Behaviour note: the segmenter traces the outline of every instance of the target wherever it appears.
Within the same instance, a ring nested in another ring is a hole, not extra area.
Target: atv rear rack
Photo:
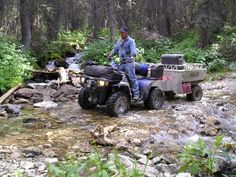
[[[165,68],[163,69],[178,70],[193,70],[206,69],[206,66],[203,64],[191,64],[193,63],[189,64],[177,65],[172,65],[168,64],[168,65],[163,64],[161,65]]]

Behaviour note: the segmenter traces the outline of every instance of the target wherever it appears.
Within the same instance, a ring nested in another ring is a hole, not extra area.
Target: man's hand
[[[110,62],[112,60],[112,56],[113,55],[109,54],[108,53],[107,58]]]

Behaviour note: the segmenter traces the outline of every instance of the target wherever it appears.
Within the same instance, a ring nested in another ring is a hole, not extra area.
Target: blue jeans
[[[122,71],[126,73],[127,74],[130,81],[131,87],[131,89],[133,96],[138,96],[139,98],[139,87],[137,78],[135,72],[135,66],[133,62],[132,63],[120,64],[119,69],[119,71]]]

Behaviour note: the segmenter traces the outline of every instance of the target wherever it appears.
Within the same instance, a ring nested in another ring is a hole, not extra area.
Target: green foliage
[[[107,64],[110,62],[107,59],[107,55],[111,52],[112,48],[112,44],[107,40],[99,40],[92,43],[86,48],[85,49],[83,53],[83,60],[86,61],[92,60],[98,63],[99,64]]]
[[[140,47],[144,49],[144,50],[141,56],[144,58],[142,60],[147,62],[154,63],[159,62],[160,60],[160,56],[164,53],[165,53],[172,48],[172,44],[170,40],[166,38],[159,38],[161,39],[153,40],[138,40],[137,44],[139,48]],[[139,59],[139,57],[137,61],[141,60]]]
[[[104,158],[97,150],[95,153],[91,153],[87,159],[83,160],[79,160],[74,157],[67,158],[65,161],[61,161],[55,164],[48,164],[48,173],[50,176],[61,177],[65,177],[86,176],[84,175],[91,177],[108,177],[113,176],[115,175],[115,171],[119,173],[120,176],[125,177],[143,177],[145,172],[145,168],[142,173],[138,168],[135,162],[134,163],[133,169],[129,170],[128,170],[122,162],[117,154],[111,154],[115,157],[114,159]]]
[[[61,161],[56,164],[57,165],[52,164],[48,164],[48,173],[50,176],[61,177],[70,177],[79,176],[79,175],[83,169],[84,170],[86,166],[86,163],[82,163],[77,160],[77,159],[73,157],[70,157],[65,160],[66,161]]]
[[[190,31],[185,31],[178,34],[172,38],[172,40],[174,44],[173,44],[174,46],[173,47],[177,50],[182,50],[188,48],[197,48],[197,46],[199,39],[199,34],[194,30],[188,30]]]
[[[196,63],[204,63],[205,61],[204,55],[204,51],[198,48],[197,47],[199,37],[198,33],[194,30],[189,30],[191,31],[186,31],[181,33],[177,35],[172,38],[173,43],[173,47],[170,51],[169,53],[177,53],[184,54],[185,58],[185,59],[187,62]]]
[[[83,46],[84,46],[87,41],[87,36],[88,31],[83,31],[83,32],[79,30],[75,30],[77,31],[63,31],[59,32],[57,40],[58,43],[69,43],[71,45],[78,45],[82,47]]]
[[[14,177],[26,177],[26,175],[24,175],[18,170],[20,169],[17,169],[14,175]]]
[[[12,41],[13,40],[6,37],[5,37],[0,34],[0,92],[3,92],[12,87],[22,83],[25,79],[28,79],[31,75],[31,70],[33,69],[33,65],[35,61],[33,57],[28,53],[21,50],[21,46]]]
[[[220,46],[219,50],[220,52],[226,60],[232,62],[236,62],[236,27],[225,26],[223,33],[220,35],[218,37],[220,41]]]
[[[180,172],[184,172],[186,171],[194,175],[200,174],[205,175],[210,175],[214,174],[217,170],[216,165],[216,157],[222,153],[223,152],[219,149],[222,143],[223,137],[224,136],[218,136],[220,137],[216,137],[213,147],[210,148],[206,146],[205,142],[201,139],[198,140],[197,144],[192,145],[188,145],[184,147],[183,151],[180,155],[180,160],[181,166],[179,170]]]
[[[81,31],[77,30],[77,31],[70,32],[72,31],[61,31],[58,35],[58,36],[57,40],[46,43],[43,46],[43,53],[40,58],[39,64],[44,67],[47,63],[48,61],[53,60],[59,60],[67,56],[73,56],[77,52],[77,48],[81,50],[85,45],[87,41],[87,31]]]

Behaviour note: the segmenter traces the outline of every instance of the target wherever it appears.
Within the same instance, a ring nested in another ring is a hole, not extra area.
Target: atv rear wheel
[[[78,100],[78,102],[81,108],[84,109],[88,110],[91,109],[95,108],[97,105],[97,104],[91,102],[89,99],[90,98],[88,90],[86,88],[82,88],[79,93]]]
[[[200,101],[202,98],[203,92],[202,88],[198,85],[194,85],[196,86],[192,86],[192,93],[188,94],[187,95],[187,100],[190,101]]]
[[[164,95],[162,91],[158,88],[153,88],[150,92],[147,100],[144,101],[144,103],[145,107],[149,109],[153,109],[157,110],[163,105],[164,101]]]
[[[113,93],[108,99],[106,103],[107,107],[107,112],[110,117],[118,117],[118,116],[127,112],[129,108],[129,100],[127,95],[123,92],[116,92],[118,93]]]

